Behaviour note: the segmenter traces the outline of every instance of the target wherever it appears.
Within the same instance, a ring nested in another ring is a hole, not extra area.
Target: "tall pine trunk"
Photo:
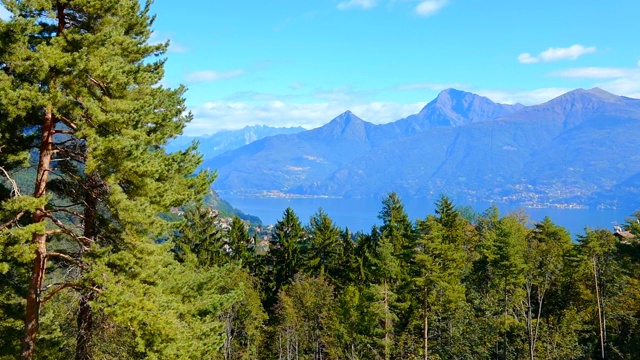
[[[47,238],[46,232],[41,233],[34,233],[32,237],[32,242],[36,248],[31,277],[27,292],[26,312],[24,336],[22,343],[22,350],[21,359],[26,360],[33,359],[34,355],[36,338],[39,328],[40,294],[46,270],[47,250],[46,246]],[[48,106],[45,112],[44,120],[42,128],[42,134],[34,193],[34,198],[41,198],[47,195],[47,186],[50,170],[51,161],[53,154],[53,139],[55,123],[52,107]],[[45,221],[46,215],[45,207],[44,206],[34,212],[33,219],[34,223],[40,223]]]

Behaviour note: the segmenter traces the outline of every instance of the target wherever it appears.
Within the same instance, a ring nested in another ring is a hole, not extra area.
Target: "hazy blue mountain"
[[[502,105],[476,95],[450,89],[443,92],[419,113],[390,124],[376,125],[365,122],[348,111],[321,128],[290,135],[284,135],[259,141],[208,161],[206,165],[219,170],[219,177],[214,188],[226,191],[252,193],[273,190],[296,194],[359,197],[379,196],[390,191],[396,191],[405,196],[420,197],[446,193],[463,199],[537,203],[569,203],[612,204],[626,193],[634,193],[634,185],[640,183],[640,100],[617,96],[598,89],[572,91],[546,103],[530,107]]]
[[[406,135],[417,133],[437,127],[457,127],[466,125],[472,123],[491,120],[505,116],[524,108],[522,104],[508,105],[495,103],[488,98],[471,93],[453,89],[448,89],[443,91],[432,101],[427,104],[419,113],[383,126],[388,129],[394,129]]]
[[[348,110],[322,127],[291,135],[279,135],[262,139],[235,150],[230,151],[214,158],[205,160],[202,168],[218,169],[218,178],[215,185],[216,189],[251,191],[273,190],[288,191],[300,184],[325,179],[340,167],[371,150],[373,138],[381,138],[376,125],[363,121]]]
[[[282,134],[292,134],[307,130],[301,127],[271,127],[263,125],[257,125],[253,126],[247,126],[239,130],[223,130],[211,135],[197,137],[189,136],[180,136],[170,142],[166,147],[168,151],[172,152],[186,149],[194,141],[198,141],[199,145],[198,149],[205,159],[214,157],[227,151],[235,149],[266,137]]]

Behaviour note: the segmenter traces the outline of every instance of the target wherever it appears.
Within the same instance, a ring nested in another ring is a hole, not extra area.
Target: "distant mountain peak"
[[[464,91],[452,88],[448,88],[440,92],[437,97],[433,101],[433,103],[442,105],[446,106],[450,106],[456,103],[467,100],[466,102],[472,101],[476,98],[483,98],[478,95]],[[484,98],[490,102],[491,100]]]
[[[603,99],[619,99],[620,97],[616,95],[597,87],[585,91],[591,94],[595,95]]]
[[[350,119],[353,118],[361,120],[361,119],[350,110],[346,110],[346,111],[336,117],[336,119],[339,118],[346,118]]]
[[[356,115],[355,115],[352,111],[348,110],[341,114],[336,117],[326,125],[332,124],[336,125],[337,124],[348,125],[354,123],[364,123],[364,120],[363,120]]]
[[[583,89],[581,88],[570,91],[549,101],[549,103],[565,102],[572,103],[582,103],[586,102],[593,103],[607,102],[612,103],[617,103],[622,102],[624,98],[608,92],[600,88],[596,87],[591,89]]]
[[[415,129],[421,129],[444,126],[451,126],[455,127],[462,126],[469,123],[492,120],[512,113],[522,108],[522,105],[511,105],[497,104],[488,98],[472,93],[456,89],[450,88],[440,92],[436,98],[425,106],[416,117],[407,119]]]
[[[328,123],[316,129],[312,130],[314,132],[333,139],[340,138],[352,138],[365,139],[366,137],[367,128],[374,125],[363,120],[349,110],[348,110],[333,119]]]

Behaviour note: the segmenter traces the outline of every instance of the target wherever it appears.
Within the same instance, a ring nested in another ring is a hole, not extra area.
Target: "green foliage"
[[[253,240],[249,235],[246,224],[237,216],[234,216],[227,234],[228,240],[228,245],[231,259],[246,265],[250,267],[254,259],[253,255],[255,248],[250,249]]]
[[[359,359],[378,359],[384,356],[384,345],[382,340],[384,336],[384,330],[380,325],[385,319],[384,307],[381,309],[379,292],[373,287],[350,285],[343,292],[338,301],[337,312],[339,329],[336,333],[339,345],[338,349],[341,358],[354,360]]]
[[[153,18],[149,13],[151,3],[141,4],[135,0],[41,1],[2,1],[13,17],[0,23],[0,153],[3,178],[0,194],[0,270],[7,279],[0,286],[9,291],[1,302],[9,311],[2,313],[2,329],[15,329],[17,315],[26,320],[22,356],[27,359],[49,353],[47,347],[68,342],[77,336],[76,357],[85,358],[100,354],[103,344],[92,336],[101,324],[114,323],[119,334],[127,334],[136,353],[152,358],[174,353],[187,358],[206,352],[196,346],[183,345],[172,332],[215,338],[216,328],[210,321],[199,322],[176,304],[185,304],[179,296],[171,297],[163,286],[183,275],[167,257],[166,250],[155,243],[175,226],[158,216],[172,206],[178,206],[203,198],[215,176],[207,172],[194,173],[201,159],[193,148],[170,154],[161,148],[168,140],[178,135],[191,118],[185,111],[184,88],[170,89],[161,85],[166,44],[149,44]],[[57,334],[59,327],[52,325],[58,317],[42,310],[68,292],[76,293],[78,331]],[[10,176],[17,173],[29,155],[37,166],[14,185]],[[16,332],[2,331],[9,336],[9,354],[18,354]],[[20,194],[16,189],[34,192],[32,197]],[[158,316],[145,318],[143,309]],[[41,349],[34,348],[39,335]]]
[[[226,263],[228,259],[228,252],[225,246],[226,242],[223,236],[222,232],[216,224],[217,215],[210,209],[199,204],[189,208],[184,212],[184,217],[179,229],[171,238],[175,244],[173,251],[177,260],[183,262],[188,262],[196,265],[200,267],[209,267]]]
[[[343,270],[341,267],[341,261],[343,257],[343,248],[342,239],[340,238],[341,232],[339,228],[335,226],[329,216],[320,208],[319,211],[311,217],[308,231],[309,235],[309,243],[304,255],[305,268],[308,275],[316,277],[324,277],[334,283],[339,279]]]
[[[265,281],[268,292],[266,298],[266,308],[275,304],[276,297],[282,287],[291,282],[295,276],[302,267],[302,254],[307,245],[304,243],[306,235],[299,218],[291,208],[288,208],[284,211],[283,218],[276,223],[273,231],[273,235],[270,241],[269,254],[268,261],[273,275],[272,279]]]
[[[419,319],[412,319],[420,331],[422,340],[432,342],[432,344],[424,344],[424,349],[431,347],[435,352],[447,357],[455,355],[455,345],[460,340],[453,337],[454,333],[452,329],[459,328],[457,315],[465,310],[465,289],[462,282],[465,260],[464,250],[461,246],[460,226],[458,223],[461,219],[452,206],[450,212],[438,211],[442,208],[439,203],[436,213],[441,217],[428,216],[426,220],[418,222],[418,228],[421,235],[415,257],[416,267],[414,281],[417,292],[414,296],[421,310],[417,312]],[[425,334],[430,334],[431,340],[425,338]],[[419,352],[424,355],[424,351]]]

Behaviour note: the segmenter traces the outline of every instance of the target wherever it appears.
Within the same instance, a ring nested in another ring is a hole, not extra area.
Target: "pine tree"
[[[335,226],[330,217],[320,208],[317,213],[310,218],[309,231],[309,241],[308,248],[305,249],[304,258],[306,271],[308,275],[316,277],[324,277],[335,283],[343,270],[340,266],[343,254],[343,246],[340,238],[341,232],[339,228]]]
[[[400,198],[395,192],[391,192],[382,200],[383,208],[379,214],[378,218],[382,220],[383,224],[380,229],[382,237],[387,238],[389,242],[393,245],[395,254],[400,257],[406,250],[412,246],[413,236],[413,226],[406,213]]]
[[[269,264],[272,274],[266,273],[263,281],[266,288],[265,307],[269,308],[275,304],[276,298],[278,293],[283,286],[291,282],[302,266],[302,248],[305,235],[302,225],[298,217],[290,207],[284,211],[283,218],[275,224],[272,237],[270,241],[269,254]]]
[[[99,304],[108,284],[95,269],[102,266],[113,267],[113,276],[131,276],[124,268],[118,269],[119,258],[128,253],[144,256],[146,244],[164,235],[170,226],[158,216],[160,212],[202,196],[214,177],[207,173],[191,176],[200,159],[191,149],[168,155],[162,148],[166,141],[180,133],[190,118],[185,112],[183,88],[169,89],[159,85],[163,75],[164,60],[160,57],[166,50],[167,44],[149,45],[153,18],[149,13],[151,2],[142,6],[134,0],[35,1],[2,1],[13,17],[0,23],[0,110],[3,117],[3,131],[22,140],[35,152],[36,173],[32,199],[7,200],[21,203],[14,216],[23,219],[30,218],[25,227],[18,227],[18,222],[3,218],[2,238],[19,238],[21,242],[31,242],[33,258],[26,294],[25,325],[21,357],[25,359],[33,359],[42,304],[60,291],[75,289],[80,295],[76,352],[76,359],[90,358],[95,321],[93,304]],[[66,272],[75,276],[56,283],[47,280],[48,263],[56,263],[58,267],[77,270]],[[8,155],[25,149],[14,149],[15,142],[2,139]],[[65,245],[52,252],[50,246],[53,238]]]
[[[235,261],[240,262],[245,268],[251,268],[254,259],[255,247],[250,246],[253,241],[249,235],[246,224],[236,215],[233,218],[229,229],[226,235],[228,238],[228,243],[230,254],[230,258]]]
[[[501,307],[502,313],[500,317],[502,338],[501,355],[503,359],[511,358],[520,353],[521,349],[510,341],[514,334],[518,334],[521,324],[518,320],[515,307],[523,298],[524,274],[526,270],[526,265],[524,261],[524,250],[527,231],[522,220],[517,215],[513,214],[500,219],[489,255],[489,266],[494,276],[493,285]]]
[[[211,267],[215,265],[220,266],[227,263],[229,259],[228,251],[226,242],[223,236],[222,231],[216,223],[218,216],[213,210],[201,204],[197,204],[188,207],[184,212],[184,218],[177,232],[173,234],[172,239],[174,243],[174,247],[173,251],[177,260],[181,262],[189,262],[201,267]]]
[[[421,235],[418,241],[418,250],[416,256],[416,272],[413,280],[420,291],[412,296],[419,299],[421,307],[422,324],[423,353],[424,359],[429,359],[429,337],[431,333],[440,333],[435,342],[437,346],[436,351],[443,357],[455,357],[455,349],[459,341],[453,339],[453,329],[457,327],[455,323],[457,313],[461,312],[465,306],[465,290],[462,281],[465,259],[464,251],[460,244],[460,239],[447,233],[449,229],[445,228],[445,224],[456,228],[457,224],[450,222],[442,221],[442,211],[440,219],[429,215],[426,220],[418,222],[418,229]],[[436,328],[440,331],[432,331]]]
[[[371,259],[372,271],[376,279],[376,286],[379,304],[378,311],[381,320],[382,332],[384,335],[380,342],[382,346],[382,352],[385,360],[389,360],[392,356],[395,327],[398,317],[394,307],[397,301],[397,295],[395,291],[397,284],[402,272],[399,260],[394,254],[394,246],[387,238],[383,237],[379,242]]]
[[[527,240],[527,247],[525,251],[525,259],[527,270],[524,276],[525,280],[524,287],[526,294],[525,301],[522,302],[522,313],[526,323],[529,352],[529,358],[532,360],[536,358],[536,349],[543,320],[546,296],[558,284],[565,262],[565,257],[572,248],[570,236],[565,229],[554,224],[549,217],[545,217],[541,222],[536,223]]]

